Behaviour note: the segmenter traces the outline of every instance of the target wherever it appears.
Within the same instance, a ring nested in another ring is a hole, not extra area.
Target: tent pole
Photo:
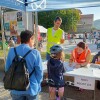
[[[6,46],[5,42],[6,43],[5,41],[4,30],[4,10],[3,12],[2,8],[0,8],[1,12],[0,14],[1,18],[1,27],[2,39],[2,44],[4,56],[4,63],[6,60],[6,51],[5,44]]]
[[[28,12],[26,12],[26,30],[28,30],[28,23],[29,25],[28,20]]]
[[[35,23],[34,18],[34,12],[32,12],[32,23],[33,33],[35,33],[35,24],[34,21]]]
[[[35,12],[35,37],[36,45],[36,49],[38,49],[38,14],[39,13]]]

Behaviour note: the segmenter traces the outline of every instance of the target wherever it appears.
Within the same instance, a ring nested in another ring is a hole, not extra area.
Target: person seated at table
[[[91,63],[100,64],[100,50],[93,58]],[[98,80],[96,84],[98,90],[100,90],[100,81]]]
[[[75,68],[78,68],[87,66],[87,65],[90,61],[91,56],[91,52],[89,48],[88,48],[84,42],[80,42],[76,45],[78,46],[72,51],[69,62],[70,67],[73,62],[75,63]]]
[[[100,55],[99,55],[95,62],[95,64],[100,64]]]
[[[50,93],[49,97],[50,96],[49,100],[55,100],[56,94],[56,88],[58,88],[58,94],[60,98],[62,98],[64,93],[64,82],[63,73],[67,71],[66,70],[63,64],[64,54],[62,47],[58,45],[55,45],[51,47],[50,50],[50,59],[48,61],[47,65],[48,75],[48,79],[52,81],[53,83],[53,85],[50,81],[49,86],[49,95]]]
[[[90,63],[100,64],[100,50],[93,58],[92,62]]]

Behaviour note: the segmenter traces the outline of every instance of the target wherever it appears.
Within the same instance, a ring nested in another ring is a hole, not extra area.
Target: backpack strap
[[[18,55],[15,47],[14,46],[14,51],[17,62],[18,60]]]
[[[29,50],[23,57],[24,58],[33,50]],[[14,46],[14,50],[16,57],[18,55],[15,47]],[[33,70],[29,75],[30,78],[31,76],[35,70],[35,67]]]
[[[29,79],[35,70],[35,67],[32,72],[29,74]]]
[[[29,50],[23,57],[24,58],[33,50]]]
[[[23,57],[24,58],[33,50],[29,50]],[[30,78],[31,76],[35,70],[35,67],[29,75]]]
[[[23,57],[24,58],[33,50],[29,50]],[[16,57],[18,55],[15,47],[14,46],[14,50]]]
[[[14,51],[16,56],[17,56],[17,52],[15,47],[14,46]]]

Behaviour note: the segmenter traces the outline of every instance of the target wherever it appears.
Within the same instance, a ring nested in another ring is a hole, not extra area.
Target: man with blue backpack
[[[28,30],[24,30],[26,31],[22,31],[20,35],[21,43],[20,45],[15,48],[10,48],[7,59],[5,67],[5,75],[3,81],[4,81],[4,85],[5,89],[7,89],[11,90],[11,94],[12,100],[38,100],[38,95],[41,90],[41,84],[43,76],[42,62],[40,54],[38,50],[34,49],[32,49],[34,44],[34,36],[33,32],[32,32]]]

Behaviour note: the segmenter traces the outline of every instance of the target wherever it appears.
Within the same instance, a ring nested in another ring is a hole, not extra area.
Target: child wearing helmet
[[[63,73],[66,71],[63,64],[64,58],[64,53],[62,47],[58,45],[55,45],[51,47],[50,50],[50,59],[49,59],[47,64],[48,74],[48,79],[53,81],[54,83],[55,84],[50,84],[49,82],[49,88],[50,100],[55,100],[55,97],[56,93],[55,95],[56,91],[55,93],[57,86],[58,88],[58,94],[61,99],[63,97],[64,89],[64,82]]]

